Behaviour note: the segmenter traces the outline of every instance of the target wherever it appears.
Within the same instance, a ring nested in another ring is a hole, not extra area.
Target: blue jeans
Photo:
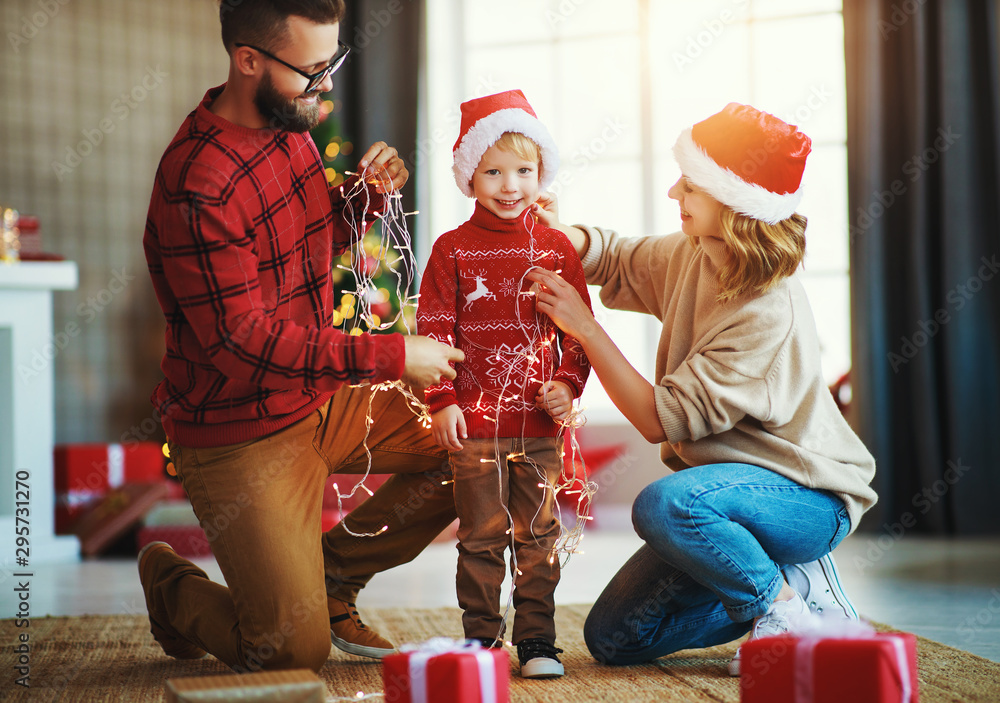
[[[746,464],[714,464],[686,469],[650,484],[638,496],[633,506],[633,525],[645,543],[617,573],[593,606],[583,630],[590,653],[602,663],[625,665],[645,662],[683,649],[708,647],[731,641],[749,632],[753,619],[767,612],[783,584],[782,566],[813,561],[832,551],[850,530],[850,522],[844,502],[831,492],[807,488],[770,470]]]

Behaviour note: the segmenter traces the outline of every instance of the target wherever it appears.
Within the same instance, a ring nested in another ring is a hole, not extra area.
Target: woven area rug
[[[18,633],[11,620],[0,621],[0,699],[7,701],[75,701],[94,703],[164,701],[163,684],[167,678],[228,673],[228,669],[216,660],[177,661],[166,658],[151,638],[146,617],[122,615],[32,619],[31,624],[31,690],[13,686],[13,644]],[[521,680],[516,673],[516,658],[512,656],[511,702],[542,701],[549,703],[576,703],[584,701],[739,701],[738,680],[726,676],[726,666],[738,643],[708,649],[681,652],[646,665],[616,668],[599,665],[588,655],[581,632],[590,605],[559,606],[557,625],[567,676],[556,680]],[[920,637],[918,645],[920,698],[923,703],[1000,701],[1000,664]],[[422,610],[394,609],[365,609],[364,620],[397,643],[423,641],[434,636],[461,637],[460,611],[454,607]],[[332,648],[330,659],[319,675],[327,684],[328,700],[355,700],[359,691],[366,694],[381,693],[381,671],[379,662],[353,657]]]

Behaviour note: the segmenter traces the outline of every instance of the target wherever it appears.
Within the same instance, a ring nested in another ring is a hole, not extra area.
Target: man
[[[212,537],[211,547],[229,587],[220,586],[162,542],[147,546],[138,557],[152,634],[169,656],[194,659],[210,653],[238,671],[307,667],[317,671],[328,658],[331,641],[347,653],[379,658],[393,651],[393,645],[363,624],[353,601],[373,574],[412,559],[455,517],[453,497],[442,466],[445,455],[409,410],[402,394],[349,386],[398,379],[418,388],[456,377],[449,363],[463,360],[462,352],[421,336],[346,336],[333,328],[332,265],[357,235],[344,216],[368,207],[367,223],[384,207],[384,193],[405,183],[409,174],[394,149],[376,142],[358,163],[372,196],[347,205],[343,188],[329,189],[316,147],[306,132],[320,121],[319,93],[332,89],[331,75],[342,62],[348,48],[337,41],[344,0],[224,0],[220,11],[223,39],[231,60],[228,82],[206,94],[167,148],[156,175],[144,240],[149,271],[166,320],[165,378],[152,394],[169,440],[171,457],[200,522]],[[320,534],[322,494],[329,473],[364,473],[370,451],[374,472],[396,474],[332,531]]]

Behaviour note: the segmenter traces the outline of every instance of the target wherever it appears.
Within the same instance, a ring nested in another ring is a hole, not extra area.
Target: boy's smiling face
[[[494,144],[484,154],[472,177],[472,186],[477,202],[502,219],[513,219],[519,217],[525,209],[535,202],[539,194],[539,162],[525,159]]]

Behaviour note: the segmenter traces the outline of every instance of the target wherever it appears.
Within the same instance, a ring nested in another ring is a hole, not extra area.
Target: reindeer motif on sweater
[[[532,399],[543,381],[556,380],[565,382],[580,396],[591,367],[577,339],[562,334],[547,316],[536,312],[534,296],[524,276],[534,266],[558,272],[579,291],[589,305],[590,301],[580,259],[564,234],[536,223],[527,228],[520,218],[504,221],[478,204],[472,217],[457,229],[444,234],[436,241],[421,282],[417,319],[418,333],[456,346],[464,351],[467,359],[456,366],[457,379],[428,388],[425,395],[432,412],[457,403],[464,413],[470,434],[478,428],[489,436],[554,436],[558,427],[545,411],[535,408]]]

